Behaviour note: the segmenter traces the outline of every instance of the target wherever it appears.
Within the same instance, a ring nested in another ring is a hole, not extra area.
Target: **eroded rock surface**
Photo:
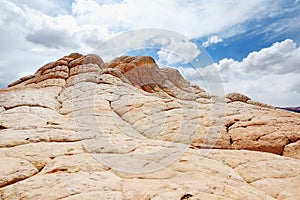
[[[40,68],[34,75],[25,77],[0,90],[0,199],[252,199],[300,199],[299,187],[300,183],[300,114],[279,110],[265,104],[253,101],[244,95],[235,93],[222,97],[212,96],[184,79],[176,69],[160,69],[151,57],[140,56],[136,57],[123,56],[106,63],[98,56],[74,53]]]

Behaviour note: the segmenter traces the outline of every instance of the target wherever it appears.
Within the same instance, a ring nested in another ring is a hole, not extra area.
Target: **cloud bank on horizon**
[[[150,1],[152,2],[129,0],[71,0],[64,1],[56,0],[49,1],[19,0],[0,0],[0,27],[1,31],[0,44],[0,87],[4,87],[9,83],[22,76],[34,73],[42,65],[72,52],[89,53],[101,42],[106,40],[119,33],[138,28],[155,28],[172,30],[187,36],[202,45],[215,61],[214,67],[218,69],[223,80],[225,92],[241,92],[256,100],[278,106],[300,106],[300,37],[299,33],[300,27],[300,2],[296,0],[286,0],[220,1],[216,0],[208,1],[201,0],[197,1]],[[159,61],[171,65],[177,62],[176,58],[169,55],[161,49],[156,53]],[[195,69],[184,67],[179,68],[184,76],[194,83],[197,82]],[[192,52],[186,56],[192,58],[200,54],[190,42],[184,42],[179,45]],[[177,48],[176,44],[168,43],[166,47]],[[199,70],[205,74],[212,66]]]

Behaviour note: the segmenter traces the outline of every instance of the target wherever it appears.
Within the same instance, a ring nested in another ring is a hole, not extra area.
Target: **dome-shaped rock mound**
[[[244,95],[236,93],[229,94],[224,97],[214,97],[197,86],[192,85],[182,77],[178,70],[169,68],[160,68],[152,57],[144,56],[122,56],[105,63],[98,55],[84,55],[73,53],[43,66],[33,75],[21,78],[0,91],[0,199],[192,199],[299,199],[300,171],[300,114],[275,109],[271,106],[255,101]]]

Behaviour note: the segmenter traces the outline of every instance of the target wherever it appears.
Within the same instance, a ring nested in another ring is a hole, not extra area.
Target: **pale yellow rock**
[[[17,185],[11,185],[5,188],[0,194],[2,199],[16,199],[21,197],[23,199],[61,199],[65,198],[82,193],[88,193],[92,191],[121,191],[121,184],[120,186],[121,179],[113,174],[108,172],[87,172],[67,173],[63,173],[59,172],[57,173],[45,174],[34,176],[21,182]]]
[[[59,103],[55,98],[59,93],[61,89],[62,88],[56,87],[52,87],[50,88],[43,88],[39,89],[31,88],[25,88],[20,90],[16,90],[8,91],[0,93],[0,105],[3,107],[1,108],[6,107],[7,109],[16,107],[21,106],[42,107],[49,108],[54,110],[58,109],[59,105]]]
[[[300,147],[300,140],[299,140],[296,142],[292,143],[285,146],[283,153],[284,156],[292,157],[300,160],[300,153],[299,155]]]
[[[223,152],[218,150],[210,150],[208,157],[219,161],[229,166],[235,170],[245,181],[249,183],[254,187],[265,192],[271,196],[277,199],[292,199],[299,196],[298,187],[300,183],[299,174],[300,176],[300,164],[299,160],[289,158],[271,154],[267,153],[248,151],[242,150],[238,151],[234,150],[223,150]]]
[[[0,187],[2,187],[25,179],[35,175],[38,171],[30,162],[24,159],[9,157],[1,155],[0,164]]]
[[[61,78],[54,78],[52,79],[47,79],[37,83],[36,86],[42,88],[44,87],[55,86],[63,87],[65,84],[65,80]]]
[[[277,199],[293,200],[300,199],[300,193],[299,189],[300,181],[300,176],[298,173],[298,176],[292,177],[280,178],[282,179],[274,178],[269,178],[261,179],[250,184],[253,186],[260,189],[260,190],[264,191],[272,196]]]

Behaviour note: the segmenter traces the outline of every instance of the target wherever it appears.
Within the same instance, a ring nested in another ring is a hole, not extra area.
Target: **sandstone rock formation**
[[[230,93],[225,96],[225,97],[231,101],[231,102],[238,101],[250,104],[256,105],[262,107],[273,108],[273,109],[276,107],[259,102],[254,101],[252,100],[248,97],[242,94],[238,93]]]
[[[215,97],[186,81],[176,69],[160,69],[151,57],[139,56],[135,57],[123,56],[105,64],[99,56],[74,53],[40,68],[34,75],[22,78],[0,91],[0,199],[228,199],[300,199],[299,187],[300,183],[300,114],[275,109],[271,106],[256,102],[241,94],[229,94],[225,97]]]

